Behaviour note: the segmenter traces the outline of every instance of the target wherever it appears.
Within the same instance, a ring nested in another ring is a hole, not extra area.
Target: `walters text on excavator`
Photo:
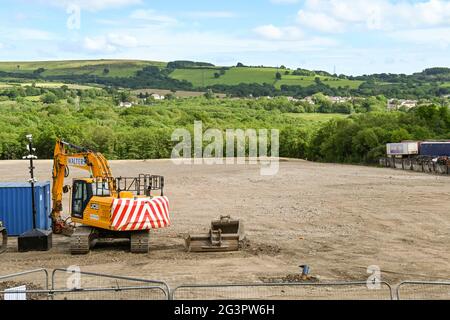
[[[170,226],[169,207],[169,200],[164,194],[164,177],[147,174],[141,174],[137,177],[113,177],[107,160],[102,154],[61,140],[57,140],[54,151],[52,201],[52,220],[53,232],[57,234],[71,234],[71,254],[87,254],[98,240],[114,238],[130,238],[130,250],[134,253],[147,253],[149,249],[149,233],[151,229],[164,228]],[[86,178],[77,178],[73,180],[71,185],[64,185],[64,179],[68,177],[70,172],[69,167],[73,167],[88,171],[91,175]],[[70,217],[63,216],[63,193],[70,193]],[[159,195],[151,194],[155,192]]]

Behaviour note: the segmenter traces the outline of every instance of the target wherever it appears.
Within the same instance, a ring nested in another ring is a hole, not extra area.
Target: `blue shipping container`
[[[7,229],[8,235],[17,236],[33,228],[33,220],[31,197],[31,185],[28,183],[0,183],[0,220]],[[50,182],[37,182],[35,186],[36,218],[36,225],[38,229],[49,230],[51,227],[51,220],[50,216],[51,208]]]
[[[450,142],[422,142],[420,145],[420,155],[429,156],[450,156]]]

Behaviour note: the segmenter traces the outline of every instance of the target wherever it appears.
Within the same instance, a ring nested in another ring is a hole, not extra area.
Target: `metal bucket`
[[[213,220],[211,223],[211,228],[208,234],[198,235],[188,235],[185,240],[186,250],[189,252],[211,252],[234,251],[239,250],[239,244],[245,237],[243,223],[239,220],[233,219],[229,216],[222,216],[217,220]]]
[[[239,241],[242,241],[245,237],[243,224],[241,220],[231,219],[231,217],[229,216],[221,216],[219,220],[213,220],[211,223],[211,230],[213,231],[217,231],[221,230],[222,235],[227,234],[237,234],[239,238]]]

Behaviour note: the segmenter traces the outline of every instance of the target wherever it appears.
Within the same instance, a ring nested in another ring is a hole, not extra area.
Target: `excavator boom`
[[[54,151],[53,174],[52,198],[53,202],[51,215],[53,224],[53,229],[54,233],[71,233],[71,228],[64,221],[61,216],[62,208],[62,202],[64,186],[64,178],[68,176],[69,165],[89,172],[91,178],[100,179],[108,183],[111,196],[117,196],[115,184],[108,162],[102,154],[61,140],[57,140]],[[74,150],[75,152],[71,152],[68,150]]]

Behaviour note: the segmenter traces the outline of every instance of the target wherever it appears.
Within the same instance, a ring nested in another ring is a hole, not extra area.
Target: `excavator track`
[[[70,239],[70,250],[72,255],[79,255],[88,254],[90,250],[91,246],[93,242],[98,236],[94,228],[82,226],[83,227],[77,227],[72,235]]]
[[[132,232],[130,236],[130,251],[131,253],[144,254],[149,252],[149,231],[147,230],[145,231],[140,231]]]

